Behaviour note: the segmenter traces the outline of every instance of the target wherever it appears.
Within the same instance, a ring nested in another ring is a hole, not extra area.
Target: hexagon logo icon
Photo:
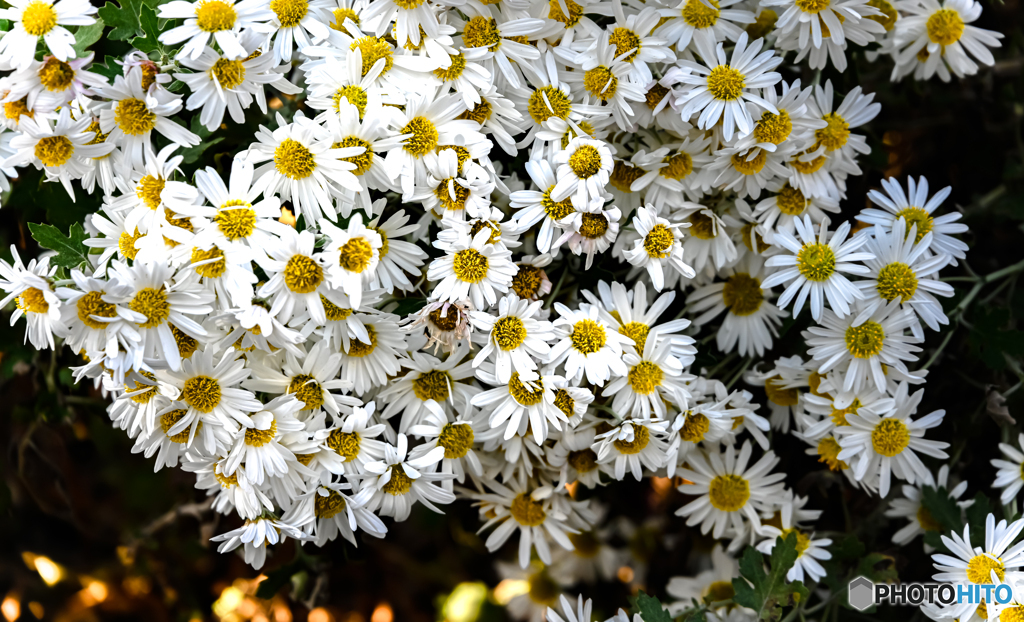
[[[848,588],[848,601],[851,606],[859,611],[863,611],[873,605],[873,595],[874,587],[872,581],[862,576],[856,578],[849,583]]]

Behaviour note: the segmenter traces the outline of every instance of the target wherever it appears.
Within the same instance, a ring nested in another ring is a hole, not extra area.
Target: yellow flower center
[[[254,428],[247,428],[244,437],[244,442],[248,445],[254,447],[261,447],[272,441],[277,436],[277,425],[276,420],[272,420],[269,428],[265,430],[261,430]]]
[[[632,441],[616,440],[611,444],[622,454],[631,455],[637,454],[644,450],[649,443],[650,439],[650,432],[645,426],[639,425],[633,425],[633,432],[634,436]]]
[[[569,157],[568,163],[572,171],[581,179],[586,179],[598,173],[601,168],[601,155],[597,148],[591,145],[582,145]]]
[[[403,148],[409,153],[418,158],[423,156],[432,151],[437,147],[439,135],[436,126],[429,120],[421,115],[410,120],[406,126],[402,128],[400,133],[405,134],[412,134],[412,136],[406,139],[403,144]]]
[[[182,444],[187,443],[190,433],[190,429],[186,428],[182,431],[174,435],[167,434],[171,428],[187,414],[186,409],[176,409],[165,413],[161,415],[160,420],[161,428],[170,441],[175,443]],[[200,421],[197,427],[197,433],[202,427],[202,422]]]
[[[18,121],[22,115],[34,118],[34,111],[29,110],[27,103],[27,96],[17,101],[7,102],[3,104],[4,108],[5,117],[10,120]]]
[[[710,421],[706,416],[700,413],[694,413],[690,412],[686,417],[683,426],[679,432],[680,437],[685,441],[694,443],[702,441],[710,428]]]
[[[382,487],[382,491],[393,496],[400,496],[408,493],[412,485],[412,480],[405,472],[401,465],[393,465],[389,467],[391,476],[388,482]]]
[[[784,388],[781,376],[775,376],[765,380],[765,389],[768,400],[779,406],[788,407],[798,404],[800,392],[797,388]]]
[[[353,9],[344,7],[340,7],[333,10],[334,22],[330,24],[331,28],[338,31],[343,31],[347,32],[344,27],[344,23],[347,19],[359,26],[361,22],[358,14]]]
[[[965,28],[965,23],[957,11],[953,9],[944,8],[938,10],[929,17],[926,24],[926,29],[930,40],[944,47],[957,42],[961,37]]]
[[[745,76],[739,71],[727,65],[719,65],[712,69],[707,78],[708,90],[716,99],[726,101],[732,101],[738,99],[742,94],[745,83]]]
[[[600,101],[606,102],[613,98],[617,90],[618,79],[614,75],[609,68],[602,65],[594,68],[586,72],[584,78],[584,87],[588,92]]]
[[[875,21],[883,26],[887,32],[891,31],[895,26],[898,17],[898,13],[894,6],[887,0],[869,0],[867,5],[877,9],[883,14],[870,16],[867,18]]]
[[[144,288],[137,292],[129,303],[129,308],[133,311],[140,313],[146,317],[146,321],[138,325],[144,328],[152,328],[162,324],[170,316],[170,305],[167,299],[166,291],[161,287],[160,289]]]
[[[645,95],[645,104],[648,108],[648,109],[653,111],[661,102],[668,93],[669,89],[656,82],[647,92]]]
[[[575,26],[579,21],[583,14],[583,10],[582,6],[572,0],[563,0],[569,15],[567,15],[562,11],[560,0],[549,0],[549,18],[562,23],[568,28]]]
[[[597,468],[597,454],[592,450],[588,448],[576,451],[571,451],[566,459],[569,465],[579,473],[587,473],[592,471]]]
[[[331,489],[326,489],[328,493],[326,497],[316,493],[315,499],[314,508],[315,517],[323,519],[329,519],[346,510],[347,505],[345,499],[337,492]]]
[[[368,324],[365,328],[371,343],[366,343],[356,339],[351,339],[348,352],[348,356],[358,358],[362,358],[374,352],[377,344],[376,329],[372,326]]]
[[[49,305],[46,300],[43,291],[37,288],[30,288],[24,290],[18,299],[17,304],[24,311],[36,313],[46,313],[49,309]]]
[[[628,371],[628,380],[631,387],[637,394],[646,395],[650,395],[660,386],[663,379],[663,372],[658,365],[650,361],[642,361]]]
[[[893,418],[887,418],[881,420],[875,427],[871,435],[872,444],[875,451],[882,456],[893,457],[899,454],[908,447],[910,439],[910,433],[908,428],[901,420]]]
[[[525,340],[527,333],[524,323],[519,317],[513,316],[508,316],[497,319],[492,328],[491,337],[502,351],[511,351],[521,346]]]
[[[219,0],[202,0],[197,6],[195,12],[199,29],[205,32],[215,32],[232,29],[237,19],[237,14],[232,4]]]
[[[170,325],[171,331],[176,343],[180,356],[184,359],[190,358],[198,348],[199,345],[197,340],[191,337],[173,325]]]
[[[465,209],[465,204],[470,195],[470,190],[451,177],[441,181],[434,190],[434,194],[443,208],[447,211],[456,212]]]
[[[531,117],[538,125],[552,117],[556,117],[560,119],[567,119],[571,110],[571,101],[568,95],[555,86],[545,86],[533,92],[529,99],[527,109]],[[552,0],[553,5],[559,0]],[[571,0],[566,1],[571,3]]]
[[[418,376],[418,377],[412,380],[412,387],[414,395],[422,401],[433,400],[437,402],[443,402],[448,399],[453,381],[450,375],[445,370],[432,370]]]
[[[610,226],[607,217],[599,213],[584,213],[581,217],[581,223],[579,229],[579,234],[583,237],[589,239],[596,239],[604,236]]]
[[[751,40],[765,37],[772,32],[778,20],[778,14],[774,11],[770,9],[762,9],[756,18],[755,22],[748,25],[745,30]]]
[[[900,297],[904,303],[910,301],[916,292],[918,280],[913,270],[906,264],[899,262],[893,262],[885,266],[879,271],[876,288],[881,298],[889,302]]]
[[[735,597],[735,591],[731,582],[727,581],[715,581],[708,586],[702,593],[702,599],[708,604],[722,601],[729,600]]]
[[[970,582],[978,584],[988,584],[992,583],[991,575],[993,570],[1000,583],[1004,581],[1005,577],[1003,564],[1001,560],[984,554],[974,556],[968,563],[966,570],[967,577]]]
[[[286,286],[293,292],[300,294],[314,293],[323,281],[323,269],[313,258],[303,255],[295,254],[288,260],[283,275]]]
[[[141,178],[140,182],[136,187],[136,195],[150,210],[156,210],[160,205],[162,201],[162,192],[167,182],[161,177],[157,177],[147,174]]]
[[[644,239],[643,244],[644,249],[651,258],[660,259],[667,257],[675,241],[675,237],[670,229],[666,226],[660,223],[653,226]]]
[[[818,171],[823,167],[827,160],[826,155],[821,155],[809,161],[803,161],[799,159],[802,154],[799,154],[790,160],[790,164],[797,172],[807,175],[812,174]]]
[[[601,324],[589,319],[584,319],[575,323],[570,339],[572,347],[577,351],[585,355],[593,354],[599,351],[605,346],[607,339],[605,329]]]
[[[115,121],[124,134],[131,136],[139,136],[149,133],[155,126],[156,116],[143,101],[135,98],[127,98],[117,103],[115,107]]]
[[[356,85],[346,85],[337,90],[332,96],[333,107],[335,112],[339,112],[342,99],[345,99],[350,104],[357,108],[360,120],[362,120],[365,113],[368,102],[368,96],[365,90]]]
[[[566,389],[556,389],[555,394],[554,405],[565,415],[569,418],[573,417],[575,413],[575,401]]]
[[[731,164],[736,171],[744,175],[754,175],[758,173],[763,169],[767,162],[767,154],[762,150],[758,149],[752,158],[749,153],[734,153],[731,157]]]
[[[816,130],[815,133],[816,140],[818,145],[823,145],[828,152],[836,151],[846,145],[849,139],[850,135],[849,123],[841,116],[837,113],[831,112],[821,118],[827,123],[826,127]]]
[[[289,28],[297,26],[307,14],[309,9],[309,5],[308,0],[271,0],[270,7],[275,14],[282,28]]]
[[[527,299],[533,299],[539,291],[542,281],[541,275],[542,269],[529,265],[520,265],[517,273],[513,278],[511,286],[513,290],[520,298]]]
[[[230,201],[224,205],[243,205],[244,207],[220,210],[213,220],[222,234],[229,240],[243,239],[249,237],[255,229],[257,217],[255,212],[248,203]]]
[[[434,75],[444,82],[450,82],[455,80],[462,76],[466,66],[466,60],[464,55],[460,54],[450,56],[451,64],[446,68],[439,68],[434,70]]]
[[[925,235],[933,230],[934,223],[934,219],[928,212],[921,208],[912,206],[900,210],[895,216],[896,220],[902,217],[905,221],[906,225],[906,230],[905,237],[909,235],[911,227],[916,225],[915,243],[920,242]]]
[[[694,237],[704,240],[714,239],[717,235],[717,224],[714,218],[703,212],[698,211],[690,215],[689,220],[691,226],[688,231]]]
[[[275,150],[274,157],[275,168],[281,174],[293,180],[301,180],[311,176],[317,167],[315,158],[308,148],[294,139],[288,138],[281,142]]]
[[[214,64],[208,72],[211,80],[216,80],[223,89],[234,89],[242,83],[246,74],[246,70],[241,60],[231,60],[224,58],[219,58]]]
[[[339,251],[339,265],[344,269],[350,272],[361,273],[369,266],[373,257],[373,248],[370,242],[364,237],[356,237],[351,239],[342,246]]]
[[[775,198],[779,210],[784,214],[792,216],[797,216],[801,215],[809,204],[809,202],[800,190],[792,186],[787,182],[779,191]]]
[[[827,281],[835,272],[836,259],[833,251],[827,244],[814,243],[805,244],[797,254],[797,266],[800,274],[810,281],[817,282]]]
[[[699,29],[703,29],[713,27],[717,22],[720,16],[719,3],[717,0],[710,0],[706,3],[701,0],[687,0],[682,10],[682,17],[685,23],[694,28]]]
[[[838,409],[833,405],[831,414],[830,416],[835,426],[840,427],[848,426],[850,425],[847,419],[847,415],[856,415],[861,405],[859,399],[855,399],[846,409]]]
[[[385,58],[385,65],[383,70],[380,75],[383,76],[393,67],[394,61],[394,49],[385,39],[376,37],[371,35],[363,37],[354,41],[350,46],[350,50],[360,49],[362,61],[361,70],[361,76],[366,76],[375,63],[381,58]],[[354,102],[350,98],[350,102],[359,107],[358,103]],[[365,109],[365,105],[361,109],[361,116]]]
[[[323,392],[321,386],[312,375],[299,374],[291,379],[287,391],[290,394],[294,394],[297,399],[305,404],[301,410],[312,410],[321,407],[323,403]]]
[[[830,0],[796,0],[795,5],[803,12],[811,14],[817,14],[829,7],[830,3]]]
[[[78,318],[89,328],[96,330],[101,330],[107,327],[108,323],[93,319],[92,316],[107,318],[112,318],[116,316],[116,309],[115,305],[102,301],[103,292],[99,291],[91,291],[80,297],[76,304]]]
[[[527,383],[521,380],[518,372],[513,372],[510,378],[508,385],[509,393],[518,404],[525,406],[533,406],[538,404],[543,400],[544,392],[543,380],[540,377]]]
[[[690,154],[684,152],[680,152],[671,156],[667,156],[662,160],[667,165],[659,169],[659,174],[664,178],[676,181],[680,181],[692,173],[693,169],[693,160]],[[691,0],[699,2],[701,0]]]
[[[771,247],[764,242],[761,234],[754,230],[756,223],[748,222],[741,229],[741,238],[744,245],[749,251],[754,252],[754,248],[755,242],[757,248],[756,252],[759,254],[763,253]]]
[[[1017,605],[1015,606],[1007,607],[1000,612],[999,617],[999,622],[1024,622],[1024,605]]]
[[[738,316],[748,316],[756,312],[764,301],[763,291],[760,285],[760,281],[746,273],[736,273],[728,278],[722,290],[723,302],[731,314]]]
[[[836,439],[831,436],[823,437],[818,443],[817,448],[817,453],[819,457],[819,462],[826,464],[831,471],[840,471],[849,468],[848,464],[838,459],[838,456],[841,451],[841,447]]]
[[[475,16],[466,23],[463,33],[463,40],[466,47],[471,48],[484,47],[489,48],[492,46],[500,47],[501,40],[501,36],[494,19],[481,16]]]
[[[361,438],[358,432],[346,433],[336,429],[331,433],[326,442],[327,446],[349,462],[359,456],[361,445]]]
[[[715,476],[709,484],[709,500],[713,507],[721,511],[728,512],[737,511],[744,507],[750,497],[750,486],[748,480],[738,475],[727,474]]]
[[[210,377],[200,375],[188,379],[185,383],[181,395],[182,400],[201,413],[209,413],[221,403],[222,393],[218,380]]]
[[[883,327],[879,323],[869,320],[858,326],[851,326],[845,330],[845,343],[850,354],[856,358],[865,359],[875,356],[883,349],[885,334]]]
[[[650,329],[648,325],[638,322],[632,322],[624,324],[617,329],[619,333],[628,337],[634,341],[636,352],[643,352]]]
[[[778,115],[765,110],[756,124],[754,130],[755,139],[760,143],[770,143],[778,145],[787,139],[793,128],[789,112],[781,108]],[[701,0],[689,0],[692,2]]]
[[[524,492],[517,495],[513,500],[510,506],[510,513],[515,520],[521,525],[529,527],[534,527],[543,524],[546,518],[546,514],[542,502],[535,501],[529,494]]]
[[[616,47],[614,55],[616,58],[625,55],[621,60],[628,63],[633,61],[639,53],[642,46],[641,41],[638,35],[630,29],[622,27],[616,27],[613,31],[609,38],[609,43]]]
[[[48,34],[57,24],[58,14],[51,4],[40,0],[34,0],[27,5],[22,14],[22,24],[26,32],[33,36],[39,37]]]
[[[217,278],[223,275],[226,271],[227,263],[223,253],[218,247],[214,246],[208,250],[204,250],[199,248],[194,248],[191,254],[191,262],[194,263],[211,260],[217,260],[197,267],[196,271],[200,276],[210,278]]]
[[[453,262],[453,271],[456,277],[463,282],[471,283],[479,283],[487,276],[489,268],[489,262],[486,256],[475,249],[470,248],[459,251],[454,255]]]
[[[467,455],[474,442],[475,436],[472,427],[468,424],[462,423],[456,424],[448,423],[442,429],[438,438],[438,445],[445,449],[444,457],[448,459],[458,459]]]
[[[481,101],[472,108],[468,109],[460,114],[457,118],[464,120],[472,120],[482,125],[491,117],[492,109],[491,105],[486,99],[481,97]],[[461,171],[461,162],[460,164],[460,173]]]
[[[49,57],[38,70],[38,75],[41,83],[48,91],[55,92],[64,91],[72,85],[75,75],[75,71],[69,64],[54,57]]]
[[[41,161],[44,166],[53,167],[59,167],[66,163],[71,157],[74,151],[74,145],[66,136],[62,135],[44,137],[39,140],[34,149],[35,156]]]

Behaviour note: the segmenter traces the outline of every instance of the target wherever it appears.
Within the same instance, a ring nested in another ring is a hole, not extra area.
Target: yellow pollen
[[[732,474],[716,475],[709,484],[709,500],[713,507],[721,511],[728,512],[738,511],[745,506],[750,497],[750,489],[749,482],[741,476]]]
[[[353,313],[353,309],[340,307],[334,304],[321,294],[320,298],[325,310],[325,313],[328,320],[333,321],[340,321],[348,319]]]
[[[481,97],[481,101],[472,108],[461,113],[456,119],[471,120],[483,125],[491,117],[492,109],[491,105],[486,99]],[[461,161],[460,163],[460,173],[461,171]]]
[[[492,327],[491,337],[500,349],[504,351],[510,351],[515,349],[522,345],[525,340],[527,333],[524,323],[519,317],[513,316],[505,316],[497,320]]]
[[[257,217],[255,212],[248,203],[237,202],[244,207],[229,209],[221,209],[213,219],[221,233],[229,240],[243,239],[249,237],[255,229]],[[230,205],[234,203],[230,201],[224,205]]]
[[[592,471],[597,468],[597,454],[592,450],[588,448],[583,450],[571,451],[567,458],[567,462],[579,473],[587,473]]]
[[[690,154],[684,152],[680,152],[667,157],[662,160],[667,165],[659,169],[659,174],[664,178],[676,181],[680,181],[690,175],[693,170],[693,160]],[[694,0],[699,2],[701,0]]]
[[[451,177],[441,181],[433,191],[441,206],[447,211],[456,212],[465,209],[465,204],[470,195],[470,190]]]
[[[368,101],[368,96],[365,90],[356,85],[346,85],[337,90],[332,96],[333,107],[335,112],[339,112],[342,99],[344,99],[350,104],[356,107],[360,121],[364,117]]]
[[[608,218],[601,213],[584,213],[581,217],[581,221],[578,233],[583,237],[589,239],[595,239],[603,237],[609,228]]]
[[[562,23],[565,27],[570,28],[576,25],[583,15],[583,10],[582,6],[572,0],[549,0],[549,18]],[[563,1],[568,12],[568,16],[564,13],[561,7]]]
[[[895,26],[898,17],[898,13],[894,6],[887,0],[869,0],[867,4],[872,7],[880,11],[883,15],[872,15],[867,18],[880,24],[885,28],[886,32],[890,32]]]
[[[358,432],[346,433],[336,429],[331,433],[326,442],[327,446],[348,462],[359,456],[361,445],[361,438]]]
[[[910,439],[910,432],[906,425],[900,420],[895,418],[884,418],[876,425],[871,435],[872,444],[875,451],[882,456],[893,457],[899,454],[908,447]]]
[[[185,383],[181,393],[181,399],[195,409],[204,414],[212,412],[221,402],[222,392],[219,382],[214,378],[200,375],[188,379]]]
[[[542,281],[542,270],[531,265],[520,265],[517,273],[513,278],[511,286],[513,290],[520,298],[527,299],[534,299],[538,294]]]
[[[748,24],[745,30],[751,40],[765,37],[772,32],[778,20],[778,14],[774,11],[770,9],[762,9],[758,15],[754,23]]]
[[[618,78],[613,74],[609,68],[601,65],[586,72],[584,78],[584,86],[590,94],[602,102],[606,102],[613,98],[617,90]]]
[[[788,407],[796,405],[799,401],[800,391],[795,388],[784,388],[781,376],[775,376],[765,380],[765,389],[768,400],[779,406]]]
[[[616,27],[609,37],[609,44],[614,45],[616,49],[613,55],[617,58],[626,55],[620,59],[624,62],[630,63],[636,58],[640,51],[642,44],[638,35],[630,29],[622,27]]]
[[[129,303],[129,309],[142,314],[148,319],[139,325],[143,328],[152,328],[162,324],[170,316],[170,305],[167,300],[166,291],[161,287],[160,289],[144,288],[137,292]]]
[[[421,374],[412,380],[412,387],[414,395],[422,401],[433,400],[440,403],[445,401],[449,398],[453,381],[449,373],[443,370],[433,370]]]
[[[364,151],[360,154],[343,158],[341,160],[354,164],[356,168],[350,171],[353,175],[360,176],[369,171],[373,163],[374,152],[371,143],[361,138],[355,136],[345,137],[342,141],[333,144],[332,148],[337,148],[363,147]]]
[[[314,505],[314,513],[317,518],[325,519],[329,519],[346,510],[347,504],[344,498],[337,492],[331,489],[324,489],[328,491],[327,497],[316,493]]]
[[[450,82],[455,80],[462,76],[466,66],[466,60],[464,55],[460,54],[450,56],[451,63],[449,67],[435,69],[433,72],[435,76],[444,82]]]
[[[214,64],[208,72],[211,80],[216,80],[223,89],[233,89],[239,86],[244,80],[246,74],[246,70],[241,60],[231,60],[224,58],[220,58]]]
[[[663,372],[658,365],[650,361],[642,361],[628,371],[628,381],[632,389],[638,394],[645,395],[649,395],[655,392],[660,385],[663,379]]]
[[[321,407],[323,403],[323,391],[321,386],[312,375],[300,374],[291,379],[286,393],[295,395],[296,399],[304,403],[302,410],[312,410]]]
[[[156,386],[142,383],[137,380],[132,381],[133,386],[129,388],[126,387],[125,395],[135,403],[144,404],[148,403],[159,394],[157,390]],[[155,382],[155,377],[151,372],[142,371],[141,374],[150,380]]]
[[[288,138],[281,142],[275,150],[274,157],[275,168],[281,174],[293,180],[301,180],[310,176],[317,169],[317,164],[313,155],[307,147],[294,139]]]
[[[49,304],[46,300],[43,291],[37,288],[31,287],[25,290],[18,298],[17,303],[18,307],[25,311],[35,313],[47,313],[49,309]]]
[[[616,440],[611,444],[621,453],[627,455],[632,455],[637,454],[644,450],[649,443],[650,439],[650,431],[644,426],[636,424],[632,425],[634,436],[632,441]]]
[[[696,29],[704,29],[712,27],[716,24],[720,16],[719,4],[718,0],[687,0],[682,10],[682,17],[685,23]]]
[[[459,251],[454,255],[453,262],[453,271],[456,277],[463,282],[472,283],[479,283],[487,276],[489,268],[489,262],[486,256],[475,249],[470,248]]]
[[[998,622],[1024,622],[1024,605],[1014,605],[1016,606],[1011,606],[1004,609],[1000,612]]]
[[[96,330],[101,330],[107,327],[108,323],[95,320],[92,316],[107,318],[112,318],[117,315],[115,305],[102,300],[103,292],[99,291],[91,291],[80,297],[76,304],[78,318],[89,328]]]
[[[832,249],[827,244],[814,243],[805,244],[797,254],[797,267],[801,275],[810,281],[817,282],[827,281],[835,273],[836,258]]]
[[[793,128],[791,119],[787,110],[780,109],[777,115],[767,111],[762,114],[761,118],[756,124],[754,130],[755,139],[760,143],[771,143],[777,145],[781,144],[790,134]]]
[[[834,424],[838,427],[842,427],[850,425],[847,419],[847,415],[856,415],[861,405],[859,399],[855,399],[846,409],[837,409],[833,404],[832,412],[830,416]]]
[[[377,339],[375,327],[366,324],[365,328],[371,343],[367,344],[357,339],[351,339],[347,355],[351,357],[362,358],[374,352],[377,344]]]
[[[402,129],[400,134],[412,134],[412,136],[406,139],[403,144],[403,148],[409,153],[418,158],[423,156],[432,151],[437,147],[439,135],[436,126],[429,120],[425,117],[419,116],[410,120]]]
[[[879,323],[869,320],[858,326],[851,326],[845,330],[845,343],[850,354],[855,358],[866,359],[877,355],[883,348],[885,336],[885,331]]]
[[[136,195],[150,210],[156,210],[160,205],[162,201],[162,192],[167,182],[161,177],[157,177],[147,174],[141,178],[140,182],[136,187]]]
[[[876,288],[881,298],[889,302],[899,297],[905,303],[910,301],[916,292],[918,280],[913,270],[906,264],[899,262],[894,262],[885,266],[879,271]]]
[[[296,254],[289,259],[283,272],[284,281],[290,291],[300,294],[307,294],[316,291],[323,281],[323,269],[313,258],[303,255]]]
[[[916,226],[915,244],[920,242],[926,234],[932,231],[934,224],[934,219],[927,211],[919,207],[911,207],[901,209],[895,216],[896,221],[902,217],[906,223],[906,230],[905,237],[909,235],[911,227]]]
[[[654,110],[669,92],[669,89],[659,83],[655,83],[647,92],[645,96],[645,103],[649,110]]]
[[[799,172],[806,175],[812,174],[820,170],[825,164],[827,160],[826,155],[821,155],[809,161],[804,161],[799,158],[803,155],[799,154],[790,160],[790,165]]]
[[[734,153],[731,157],[731,164],[736,171],[744,175],[754,175],[758,173],[763,169],[767,162],[767,156],[764,150],[758,149],[752,158],[749,153]]]
[[[394,64],[394,49],[386,40],[371,35],[360,38],[353,42],[350,46],[350,50],[354,51],[358,48],[360,51],[362,60],[361,71],[361,76],[366,76],[375,63],[381,58],[385,59],[385,65],[380,75],[382,76],[388,73]],[[350,102],[358,106],[357,102]],[[365,104],[362,110],[365,110]]]
[[[510,513],[515,520],[521,525],[529,527],[534,527],[543,524],[546,518],[546,514],[542,502],[536,501],[531,498],[529,494],[524,492],[517,495],[513,500],[510,506]]]
[[[65,135],[56,135],[41,138],[36,145],[34,151],[36,158],[38,158],[44,166],[51,167],[58,167],[63,165],[72,157],[74,150],[74,145]]]
[[[390,476],[389,481],[382,487],[382,491],[393,496],[398,496],[406,494],[410,491],[412,484],[412,480],[405,472],[402,466],[399,464],[389,466]]]
[[[170,325],[171,331],[176,343],[180,356],[184,359],[190,358],[199,347],[198,341],[185,333],[172,324]]]
[[[115,121],[124,134],[131,136],[140,136],[149,133],[155,126],[156,114],[149,110],[148,106],[141,100],[133,98],[127,98],[117,103],[115,107]]]
[[[58,16],[56,11],[51,4],[40,0],[34,0],[25,7],[22,14],[22,26],[29,35],[38,37],[48,34],[57,24]]]
[[[601,169],[601,155],[597,148],[591,145],[582,145],[569,157],[568,163],[573,172],[581,179],[587,179],[598,173]]]
[[[764,242],[760,233],[755,230],[756,223],[748,222],[741,229],[741,236],[743,244],[749,251],[754,252],[754,246],[756,242],[757,254],[761,254],[768,250],[771,246]]]
[[[848,464],[838,459],[838,455],[842,450],[837,440],[831,436],[823,437],[818,443],[817,448],[817,453],[819,457],[819,462],[826,464],[831,471],[840,471],[849,468]]]
[[[760,285],[760,281],[746,273],[736,273],[728,278],[722,290],[723,302],[731,314],[738,316],[748,316],[754,314],[761,306],[764,301],[763,291]]]
[[[584,319],[575,323],[570,339],[572,347],[579,352],[585,355],[593,354],[599,351],[605,346],[607,339],[604,326],[590,319]]]
[[[54,57],[49,57],[38,70],[38,75],[41,83],[48,91],[55,92],[60,92],[65,90],[71,86],[74,80],[75,75],[75,71],[69,64]]]
[[[830,3],[830,0],[796,0],[795,5],[802,11],[809,14],[817,14],[829,7]]]
[[[992,573],[994,570],[999,582],[1003,582],[1005,578],[1004,567],[1001,559],[995,558],[985,554],[975,555],[968,563],[966,570],[967,577],[970,582],[978,584],[988,584],[992,583]]]
[[[353,237],[339,249],[339,265],[348,272],[363,273],[372,261],[374,250],[370,242],[365,237]]]
[[[27,103],[27,96],[19,100],[3,103],[5,116],[8,120],[19,120],[22,115],[34,118],[34,111],[29,110]]]
[[[575,413],[575,401],[566,389],[556,389],[555,394],[554,405],[564,414],[569,418],[573,417]]]
[[[438,437],[438,445],[445,449],[444,457],[448,459],[458,459],[467,455],[473,444],[475,437],[472,427],[468,424],[462,423],[456,424],[448,423],[442,429]]]
[[[841,116],[833,111],[821,117],[828,125],[815,131],[816,144],[825,146],[828,152],[836,151],[846,145],[849,139],[850,135],[849,123]]]
[[[204,250],[197,247],[192,250],[191,257],[191,263],[196,263],[216,259],[216,261],[202,265],[196,268],[196,271],[200,276],[208,278],[217,278],[223,275],[226,271],[227,263],[223,253],[218,247],[214,246],[208,250]]]
[[[716,219],[701,211],[697,211],[690,215],[689,220],[691,226],[688,230],[691,235],[699,239],[706,240],[714,239],[718,235]]]
[[[308,0],[271,0],[270,7],[275,14],[282,28],[289,28],[297,26],[308,13],[309,5]]]
[[[254,447],[261,447],[272,441],[277,436],[277,425],[276,420],[272,420],[269,428],[265,430],[261,430],[254,428],[247,428],[244,435],[244,442],[248,445]]]
[[[626,193],[632,193],[631,184],[645,174],[643,170],[623,160],[615,160],[609,181],[612,186],[621,192]]]
[[[570,197],[556,203],[550,198],[550,194],[554,187],[552,187],[545,191],[541,200],[541,205],[543,206],[548,217],[555,221],[559,221],[573,213],[575,209],[572,204]]]
[[[550,118],[555,117],[562,119],[567,119],[571,110],[571,100],[567,94],[555,86],[545,86],[532,93],[529,99],[527,109],[532,119],[539,125]],[[554,4],[559,0],[552,0]],[[570,3],[571,0],[564,0]]]
[[[169,430],[188,413],[185,409],[175,409],[167,412],[161,415],[160,420],[161,427],[165,434],[171,442],[182,444],[187,443],[190,435],[190,429],[187,427],[182,431],[172,436],[168,434]],[[202,427],[202,422],[200,421],[197,427],[197,433]]]
[[[237,472],[229,476],[226,476],[219,472],[219,462],[214,470],[214,476],[223,489],[229,489],[238,485],[237,476]],[[202,422],[200,422],[198,428],[200,430],[202,426]]]
[[[675,237],[670,229],[663,224],[658,223],[652,228],[645,237],[643,242],[643,246],[649,257],[657,259],[662,259],[668,256],[670,250],[675,242]]]
[[[352,9],[344,7],[334,8],[333,12],[334,22],[329,25],[334,30],[347,32],[343,25],[346,19],[350,20],[358,26],[360,25],[360,16]]]
[[[679,432],[681,439],[685,441],[694,443],[702,441],[710,428],[710,421],[706,416],[700,413],[694,413],[690,412],[686,417],[683,426]]]
[[[232,4],[219,0],[202,0],[196,7],[195,12],[199,29],[205,32],[215,32],[232,29],[237,19],[237,14]]]
[[[779,191],[775,198],[779,210],[784,214],[792,216],[798,216],[802,214],[809,204],[809,202],[800,190],[792,186],[787,182]]]
[[[466,23],[463,33],[463,39],[464,43],[467,48],[476,48],[481,47],[490,48],[493,46],[500,47],[501,40],[501,36],[494,19],[481,16],[475,16]]]
[[[712,69],[707,78],[708,89],[712,96],[719,100],[726,101],[733,101],[737,99],[742,95],[745,82],[745,76],[739,71],[727,65],[719,65]]]
[[[965,23],[957,11],[953,9],[944,8],[938,10],[929,17],[926,23],[926,29],[930,41],[944,47],[959,41],[965,29]]]
[[[521,380],[518,372],[513,372],[510,378],[508,385],[509,393],[518,404],[525,406],[534,406],[538,404],[543,400],[544,394],[544,389],[543,380],[539,377],[534,380],[525,382]]]
[[[643,352],[650,329],[648,325],[638,322],[632,322],[624,324],[617,329],[619,333],[628,337],[634,341],[636,351],[639,353]]]

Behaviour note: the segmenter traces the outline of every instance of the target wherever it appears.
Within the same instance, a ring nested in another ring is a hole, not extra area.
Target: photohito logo
[[[848,602],[854,608],[861,612],[874,605],[884,604],[896,606],[919,606],[925,603],[946,606],[956,603],[978,603],[985,602],[999,604],[1009,603],[1013,597],[1013,591],[1010,585],[930,583],[903,583],[899,584],[875,583],[864,577],[858,577],[848,584]]]

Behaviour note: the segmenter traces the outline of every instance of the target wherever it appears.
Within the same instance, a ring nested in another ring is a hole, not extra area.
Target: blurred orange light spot
[[[276,97],[271,99],[268,103],[268,107],[273,110],[277,110],[283,107],[283,101],[279,98]]]
[[[617,576],[620,581],[624,583],[631,583],[634,577],[634,572],[632,568],[628,566],[621,566],[617,572]]]
[[[382,601],[374,610],[371,616],[371,622],[392,622],[394,617],[392,609],[388,603]]]
[[[576,499],[576,493],[578,486],[577,480],[572,482],[566,482],[565,486],[570,495],[571,498]]]
[[[31,601],[28,606],[31,613],[38,619],[42,619],[45,613],[45,611],[41,603],[35,601]]]
[[[319,607],[310,611],[307,618],[307,622],[332,622],[333,617],[326,609]]]
[[[20,616],[21,612],[20,602],[16,594],[8,594],[4,599],[0,605],[0,611],[8,622],[13,622]]]

